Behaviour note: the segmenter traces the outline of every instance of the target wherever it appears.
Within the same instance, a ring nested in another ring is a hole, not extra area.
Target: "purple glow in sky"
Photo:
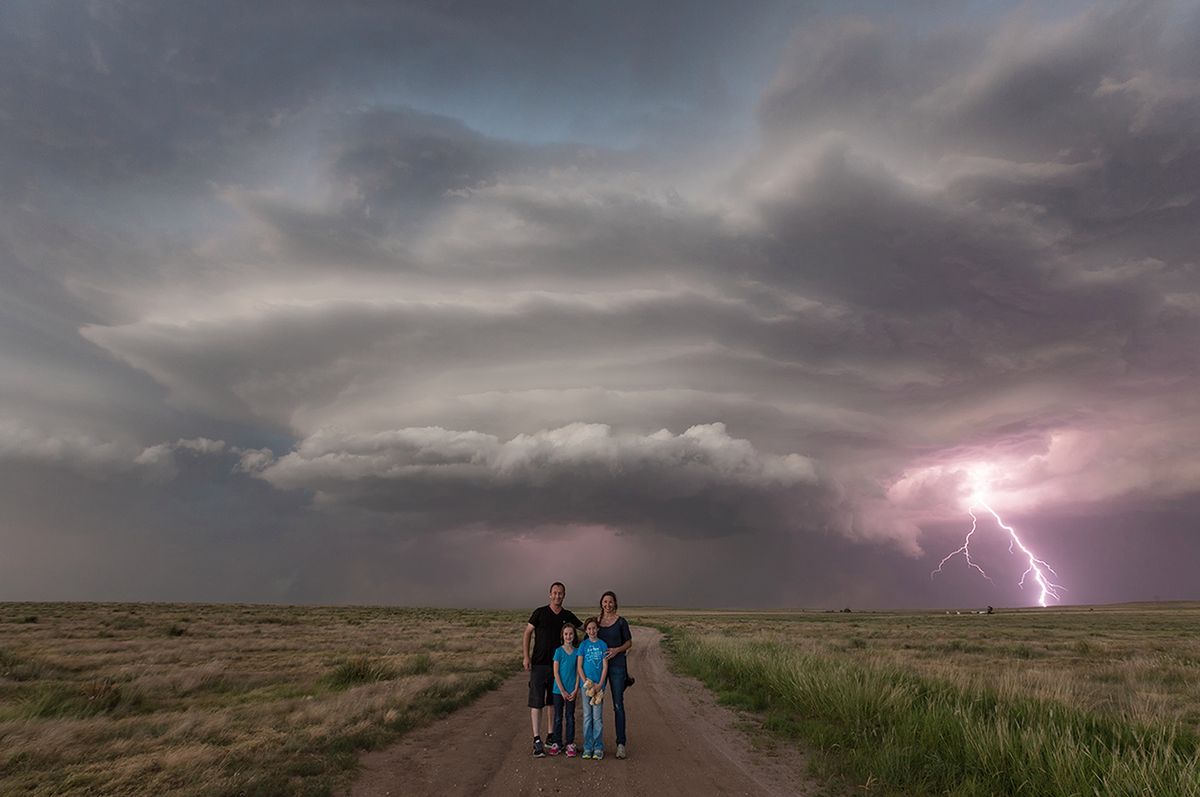
[[[972,558],[971,547],[972,538],[979,529],[979,519],[975,510],[984,509],[992,518],[998,528],[1008,535],[1010,555],[1020,553],[1024,558],[1025,568],[1017,585],[1024,587],[1027,580],[1036,586],[1038,593],[1038,604],[1044,607],[1061,601],[1065,587],[1050,580],[1059,576],[1049,564],[1037,556],[1014,528],[1004,522],[999,513],[988,504],[989,498],[990,469],[985,465],[979,465],[969,469],[970,491],[966,511],[971,518],[971,528],[966,532],[962,545],[941,559],[930,577],[942,572],[943,567],[950,561],[961,555],[967,566],[976,571],[987,580],[992,581],[985,569]]]
[[[528,606],[555,580],[568,583],[568,606],[613,588],[627,605],[933,607],[1195,598],[1200,533],[1200,8],[1193,2],[1025,4],[569,3],[295,3],[282,10],[228,2],[51,4],[16,0],[0,10],[0,599],[214,600]],[[970,555],[992,578],[943,556],[962,544],[975,508]],[[985,490],[970,475],[980,462],[989,466]]]

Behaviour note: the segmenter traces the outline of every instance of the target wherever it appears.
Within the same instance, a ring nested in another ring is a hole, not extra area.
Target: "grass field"
[[[491,688],[520,666],[520,638],[525,616],[515,613],[411,609],[139,604],[0,604],[0,794],[257,795],[326,795],[351,778],[358,751],[383,745],[408,729],[442,715]]]
[[[1001,611],[993,615],[915,613],[717,612],[629,609],[627,618],[666,629],[676,666],[701,678],[732,703],[760,712],[771,738],[805,741],[819,775],[858,794],[953,795],[1196,797],[1200,792],[1200,604]],[[412,609],[140,604],[0,604],[0,794],[325,795],[350,782],[358,752],[380,746],[474,698],[517,669],[525,613]]]
[[[817,774],[846,780],[862,792],[915,795],[1137,795],[1141,797],[1200,796],[1200,606],[1191,603],[1154,605],[1012,611],[993,614],[694,613],[646,612],[640,619],[668,630],[677,667],[701,678],[728,702],[761,712],[774,736],[803,739],[815,752]]]

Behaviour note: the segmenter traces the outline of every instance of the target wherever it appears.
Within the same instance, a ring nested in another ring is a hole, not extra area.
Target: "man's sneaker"
[[[604,758],[604,750],[596,750],[593,754],[593,760],[600,760]]]
[[[575,744],[568,744],[566,748],[566,757],[576,757],[578,753]]]
[[[546,748],[546,752],[551,756],[557,756],[560,751],[559,745],[555,742],[551,742]]]
[[[533,757],[539,757],[537,758],[545,757],[545,751],[542,739],[538,738],[534,740],[533,749]]]
[[[626,759],[626,749],[624,744],[618,744],[616,750],[616,758],[621,759]]]
[[[591,759],[593,757],[593,753],[589,750],[585,750],[582,755],[582,759],[587,760]]]

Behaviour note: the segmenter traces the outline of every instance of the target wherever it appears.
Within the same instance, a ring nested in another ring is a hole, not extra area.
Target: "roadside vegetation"
[[[728,703],[757,712],[768,735],[777,740],[802,740],[812,751],[816,775],[846,781],[856,792],[874,794],[1039,797],[1097,796],[1168,797],[1200,795],[1200,637],[1200,605],[1168,605],[1008,611],[995,614],[713,613],[647,612],[637,618],[665,629],[677,668],[701,679]]]
[[[139,604],[0,604],[0,794],[45,795],[90,794],[155,795],[329,795],[350,782],[359,752],[384,745],[408,730],[444,715],[494,687],[520,667],[519,644],[523,615],[496,612],[389,608]]]

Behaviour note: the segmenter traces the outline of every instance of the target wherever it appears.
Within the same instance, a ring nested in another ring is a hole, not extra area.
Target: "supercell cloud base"
[[[0,599],[222,600],[524,606],[561,578],[580,603],[610,587],[629,603],[882,608],[1037,604],[1004,532],[982,516],[973,551],[993,580],[952,559],[932,581],[927,574],[963,541],[980,468],[988,473],[987,501],[1057,573],[1064,603],[1193,598],[1200,539],[1200,55],[1200,10],[1189,2],[966,6],[948,13],[940,4],[587,4],[294,4],[286,15],[228,3],[52,5],[17,1],[0,11]]]

